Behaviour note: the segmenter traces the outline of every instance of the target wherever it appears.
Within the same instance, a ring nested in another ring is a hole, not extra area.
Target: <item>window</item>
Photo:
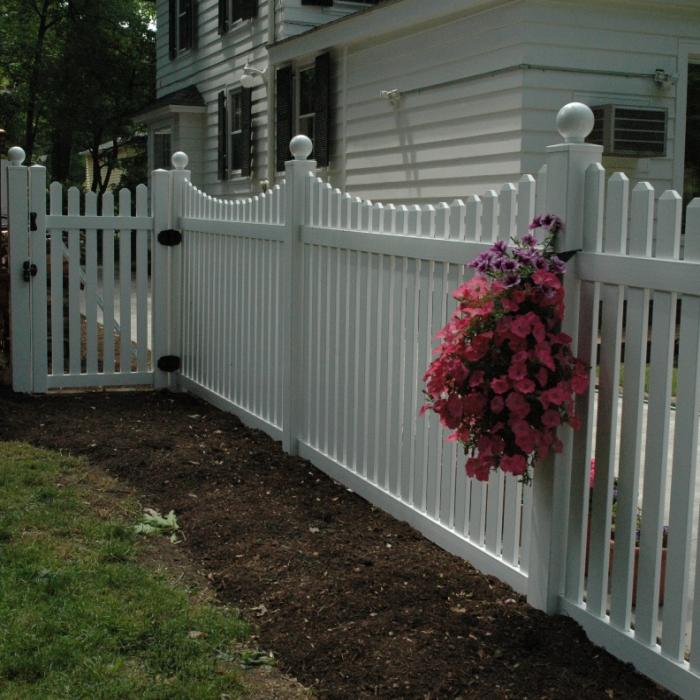
[[[276,115],[277,149],[276,166],[278,171],[283,170],[285,161],[290,158],[289,143],[294,134],[304,133],[312,139],[314,147],[312,156],[320,167],[329,165],[332,112],[332,69],[330,53],[324,53],[316,58],[312,67],[305,67],[294,70],[291,65],[278,69],[276,76]]]
[[[169,0],[169,55],[171,60],[175,58],[182,52],[196,47],[197,40],[198,12],[198,0]]]
[[[298,96],[296,114],[297,116],[295,134],[304,134],[314,141],[314,121],[315,117],[314,96],[314,89],[315,69],[312,67],[300,71],[298,74],[298,88],[296,92]]]
[[[252,19],[258,16],[258,0],[218,0],[218,30],[219,34],[225,34],[229,29],[232,24],[240,20]]]
[[[237,171],[241,170],[242,162],[244,158],[244,154],[242,150],[243,123],[242,118],[242,90],[231,91],[229,98],[230,130],[231,171]]]
[[[170,160],[172,152],[171,147],[171,133],[169,129],[154,132],[153,137],[153,169],[167,169],[170,165]]]
[[[222,90],[218,96],[218,176],[220,180],[225,180],[231,177],[248,177],[251,173],[252,129],[252,89],[241,88],[227,92]]]

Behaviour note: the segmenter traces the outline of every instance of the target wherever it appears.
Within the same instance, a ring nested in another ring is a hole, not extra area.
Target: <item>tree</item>
[[[148,102],[154,95],[155,63],[154,0],[0,0],[0,6],[7,10],[8,21],[0,26],[0,84],[5,90],[0,99],[0,112],[7,120],[10,141],[22,143],[30,161],[36,153],[47,153],[53,179],[69,180],[76,152],[87,149],[93,157],[93,189],[104,193],[112,170],[118,160],[120,146],[132,135],[131,115]],[[8,112],[13,108],[21,112],[23,125]],[[113,144],[109,149],[99,148],[106,142]]]

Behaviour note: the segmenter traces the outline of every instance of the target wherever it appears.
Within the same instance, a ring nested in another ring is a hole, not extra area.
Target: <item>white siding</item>
[[[168,0],[157,0],[157,97],[162,96],[193,84],[197,85],[206,105],[206,115],[180,115],[173,119],[174,131],[173,148],[188,152],[194,181],[212,195],[239,195],[259,191],[259,181],[268,177],[268,130],[267,89],[264,84],[253,89],[253,172],[251,178],[232,178],[224,182],[218,181],[217,170],[218,129],[217,96],[221,90],[237,89],[245,62],[262,69],[268,64],[266,45],[268,41],[268,14],[273,0],[259,0],[258,18],[251,20],[237,21],[224,36],[218,35],[218,10],[216,0],[199,0],[198,47],[170,60],[168,50]],[[277,0],[278,16],[276,39],[306,30],[367,6],[360,3],[339,1],[333,8],[301,7],[301,0]]]
[[[517,28],[522,21],[522,10],[516,5],[441,23],[382,41],[351,46],[338,52],[338,96],[337,135],[330,177],[353,194],[387,202],[432,202],[468,196],[518,178],[521,171],[522,121],[522,72],[515,70],[492,75],[482,75],[522,63],[522,49]],[[400,90],[401,102],[395,107],[379,95],[382,90]]]
[[[671,74],[679,73],[679,38],[700,38],[700,15],[694,19],[641,9],[608,7],[604,10],[566,2],[532,2],[521,34],[526,42],[525,62],[531,64],[590,70],[590,74],[561,71],[525,70],[523,120],[526,136],[524,144],[524,168],[535,168],[542,161],[544,148],[558,139],[552,116],[565,103],[576,99],[590,105],[611,104],[631,105],[664,108],[668,115],[666,156],[649,158],[605,157],[604,164],[607,168],[624,171],[632,181],[649,180],[657,192],[682,185],[673,182],[674,152],[677,137],[683,140],[684,134],[676,134],[676,117],[678,108],[685,109],[676,99],[677,86],[658,87],[650,77],[606,75],[606,71],[650,75],[660,68]]]
[[[658,88],[650,78],[614,76],[603,71],[652,74],[659,67],[673,74],[679,73],[679,41],[700,39],[700,8],[673,15],[659,4],[642,11],[628,3],[575,2],[571,0],[518,0],[489,9],[467,12],[438,20],[417,19],[413,27],[367,39],[346,38],[342,46],[323,39],[336,30],[324,27],[284,44],[287,58],[292,50],[295,66],[307,64],[319,50],[331,49],[335,59],[336,101],[333,149],[328,175],[334,184],[358,195],[386,202],[436,202],[496,188],[526,172],[536,172],[542,163],[546,146],[559,140],[553,123],[557,109],[573,99],[593,104],[613,103],[664,107],[669,114],[667,154],[662,158],[606,158],[606,166],[626,171],[632,180],[649,179],[658,190],[682,184],[673,180],[673,171],[680,172],[674,150],[682,134],[674,134],[678,111],[686,108],[676,96],[677,87]],[[259,16],[256,20],[237,22],[223,38],[217,32],[216,0],[200,0],[199,48],[168,60],[167,1],[158,0],[158,96],[195,83],[208,106],[201,118],[201,146],[196,149],[196,124],[190,123],[187,148],[194,168],[199,158],[202,187],[213,195],[242,194],[259,189],[259,181],[268,177],[268,152],[274,153],[274,142],[268,145],[268,87],[258,86],[253,93],[254,172],[251,178],[217,181],[217,92],[238,86],[244,62],[261,68],[267,65],[267,16],[272,0],[260,0]],[[277,0],[276,41],[367,6],[338,1],[333,8],[301,7],[301,0]],[[357,16],[351,23],[374,27],[371,17],[400,12],[411,3],[396,2],[370,9],[366,20]],[[396,108],[379,95],[381,90],[400,90],[401,102]],[[538,65],[575,70],[542,70]]]

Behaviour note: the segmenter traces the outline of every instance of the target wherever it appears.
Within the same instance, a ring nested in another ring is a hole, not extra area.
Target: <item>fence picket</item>
[[[602,309],[600,340],[600,366],[596,448],[595,453],[596,472],[591,511],[591,523],[587,588],[587,610],[592,614],[600,617],[604,614],[607,600],[610,531],[611,521],[619,383],[619,360],[622,334],[623,290],[620,285],[604,285],[601,291]],[[628,213],[628,180],[624,174],[616,173],[610,178],[607,195],[605,223],[604,248],[605,252],[621,254],[625,251]]]
[[[119,275],[120,297],[119,311],[120,335],[120,373],[131,372],[131,353],[132,349],[131,342],[132,331],[131,326],[131,285],[132,281],[131,266],[131,231],[127,229],[120,229],[119,234]],[[119,191],[119,216],[127,216],[131,215],[131,193],[126,188]]]
[[[481,240],[488,242],[494,242],[497,240],[498,228],[498,194],[493,190],[488,190],[482,197],[482,208]]]
[[[642,429],[649,301],[649,291],[641,288],[628,288],[626,292],[627,304],[625,339],[625,368],[622,407],[617,509],[615,531],[615,555],[612,568],[610,615],[611,624],[625,631],[629,629],[631,618],[635,538],[640,467],[641,439]],[[653,220],[654,190],[648,183],[641,183],[632,191],[631,206],[632,210],[629,237],[629,254],[642,257],[650,255]]]
[[[445,220],[445,233],[444,237],[453,239],[464,240],[465,236],[466,216],[466,207],[464,203],[461,199],[454,199],[451,204],[440,203],[446,209],[444,213]]]
[[[531,175],[527,174],[522,176],[517,185],[517,203],[516,226],[516,234],[520,236],[524,235],[528,230],[529,224],[535,216],[536,184],[535,178]]]
[[[97,325],[97,231],[89,228],[85,233],[85,311],[86,333],[86,373],[96,373],[98,368],[97,356],[98,352]],[[85,215],[97,215],[97,195],[93,192],[86,192],[85,197]]]
[[[465,239],[471,241],[482,241],[483,204],[481,199],[478,195],[473,195],[468,198],[466,206],[466,222]]]
[[[656,643],[661,565],[661,547],[666,484],[667,454],[668,450],[671,383],[677,295],[673,293],[653,292],[653,312],[651,339],[651,357],[649,379],[648,424],[655,429],[647,431],[644,472],[636,618],[635,623],[635,639],[649,645]],[[668,190],[658,201],[658,221],[656,247],[656,258],[674,259],[678,257],[680,241],[681,199],[677,193]]]
[[[698,414],[700,410],[700,376],[698,360],[700,356],[700,296],[682,296],[681,307],[675,429],[671,490],[668,553],[665,600],[663,614],[663,634],[661,648],[663,654],[679,662],[683,662],[686,646],[686,621],[688,617],[690,582],[690,547],[692,540],[696,489],[698,434]],[[700,263],[700,199],[695,198],[687,208],[685,235],[684,260]],[[691,654],[691,669],[696,661],[696,654]],[[694,646],[700,646],[700,642],[693,636]]]
[[[76,229],[70,229],[68,233],[68,317],[69,339],[69,369],[71,374],[81,374],[81,327],[80,304],[80,251],[81,231]],[[76,187],[71,187],[68,191],[68,215],[80,215],[80,193]]]
[[[114,230],[110,228],[102,229],[102,285],[103,307],[103,373],[108,374],[113,374],[115,370],[115,345],[114,282],[115,275],[114,252]],[[110,192],[106,192],[102,197],[102,208],[103,216],[114,216],[114,195]]]
[[[515,234],[517,192],[515,187],[512,183],[508,183],[502,187],[499,195],[498,214],[498,236],[499,240],[504,240],[508,242]]]
[[[137,371],[144,372],[148,370],[148,280],[149,276],[148,263],[148,252],[149,230],[136,230],[136,287],[137,339]],[[142,184],[136,187],[136,216],[148,216],[148,191],[146,186]]]
[[[64,278],[63,255],[63,230],[53,229],[51,233],[51,278],[50,282],[51,292],[51,375],[61,375],[65,374],[64,357],[64,315],[63,308],[64,302],[63,298]],[[63,188],[60,183],[54,182],[50,185],[50,215],[59,215],[63,213]]]

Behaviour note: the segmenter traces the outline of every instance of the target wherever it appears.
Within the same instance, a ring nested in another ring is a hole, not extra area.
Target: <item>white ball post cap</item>
[[[10,161],[12,165],[18,166],[22,164],[26,157],[25,150],[18,146],[14,146],[16,147],[11,147],[8,151],[8,156]]]
[[[173,166],[176,170],[184,170],[189,162],[189,158],[185,152],[178,151],[173,154],[171,158],[171,162]]]
[[[556,127],[566,143],[584,143],[585,139],[591,132],[594,126],[594,116],[592,110],[585,104],[578,102],[573,102],[566,105],[559,110],[556,119]]]
[[[297,135],[291,140],[289,148],[295,160],[307,160],[313,149],[313,145],[311,140],[305,135]]]

